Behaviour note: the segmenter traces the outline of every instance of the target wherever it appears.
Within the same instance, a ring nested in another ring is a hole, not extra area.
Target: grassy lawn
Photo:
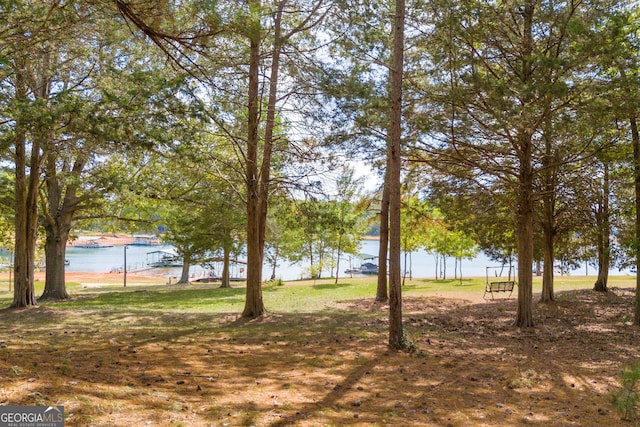
[[[617,289],[606,296],[589,292],[595,278],[580,276],[556,277],[557,303],[534,306],[537,329],[522,331],[512,328],[516,293],[509,299],[483,300],[484,278],[457,280],[409,279],[403,288],[406,331],[413,353],[390,353],[386,347],[388,307],[372,302],[377,282],[372,278],[288,282],[283,286],[264,286],[264,301],[269,314],[262,319],[246,320],[239,317],[244,304],[244,286],[235,283],[233,289],[219,289],[217,284],[168,285],[165,280],[131,276],[123,289],[121,277],[91,277],[67,284],[72,300],[16,310],[0,311],[0,405],[64,405],[68,426],[152,425],[167,426],[262,426],[405,425],[410,426],[615,425],[620,422],[610,404],[610,394],[617,386],[617,376],[625,364],[639,355],[636,329],[628,326],[634,300],[627,289],[635,287],[635,277],[612,276],[609,286]],[[9,306],[12,294],[0,276],[0,305]],[[535,278],[534,292],[540,292],[540,278]]]
[[[243,311],[245,290],[243,284],[234,284],[231,289],[220,289],[217,284],[168,285],[165,278],[147,278],[141,280],[130,274],[127,288],[122,287],[122,278],[101,278],[98,283],[85,284],[76,282],[67,282],[67,289],[72,298],[70,302],[52,303],[59,308],[166,311],[204,313],[237,313]],[[285,286],[266,285],[263,289],[265,305],[270,313],[312,313],[326,309],[337,301],[375,297],[376,281],[374,277],[359,278],[340,278],[337,285],[333,279],[286,282]],[[402,291],[405,296],[435,295],[456,297],[462,295],[474,301],[483,296],[485,277],[443,280],[423,279],[407,279]],[[554,287],[556,292],[592,288],[595,278],[590,276],[563,276],[555,278]],[[609,288],[635,288],[635,276],[610,276]],[[10,305],[13,295],[7,279],[0,278],[0,307]],[[541,291],[541,277],[534,277],[534,294]],[[43,281],[36,281],[36,295],[42,294]],[[505,298],[504,294],[497,294],[496,299]],[[512,297],[518,295],[516,288]]]

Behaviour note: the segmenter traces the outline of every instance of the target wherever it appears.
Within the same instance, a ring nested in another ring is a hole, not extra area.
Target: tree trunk
[[[37,207],[30,200],[26,172],[26,137],[19,121],[16,127],[15,152],[15,190],[16,194],[15,227],[14,274],[14,297],[11,307],[24,307],[37,304],[35,294],[33,275],[33,265],[35,246],[35,241],[31,231],[33,219],[37,212]]]
[[[283,12],[286,0],[280,0],[278,4],[277,11],[274,18],[274,41],[272,53],[267,106],[267,111],[264,129],[264,142],[262,156],[262,163],[260,169],[260,203],[259,243],[262,260],[264,256],[265,238],[268,209],[268,202],[270,190],[270,180],[271,164],[273,148],[274,132],[276,121],[276,106],[278,97],[279,69],[280,57],[283,43],[282,36],[281,24]]]
[[[543,227],[543,241],[544,245],[543,250],[544,255],[543,266],[543,280],[542,291],[540,301],[543,302],[549,302],[554,300],[554,232],[548,228],[553,227],[549,224],[545,223]]]
[[[377,288],[375,300],[379,302],[386,302],[388,298],[387,264],[389,236],[389,159],[387,159],[387,166],[384,179],[380,212],[380,225],[379,246],[378,265]]]
[[[404,265],[402,275],[402,286],[404,286],[406,281],[407,273],[407,266],[408,252],[405,251],[404,254]]]
[[[391,112],[388,155],[391,159],[389,166],[389,240],[390,244],[389,259],[389,348],[394,349],[404,349],[406,345],[403,333],[402,316],[402,310],[400,246],[401,240],[401,217],[400,213],[401,203],[401,140],[402,106],[403,59],[404,49],[404,24],[405,0],[396,0],[393,28],[393,58],[390,73],[390,89]]]
[[[634,159],[634,180],[636,217],[635,220],[635,245],[636,271],[640,273],[640,134],[638,128],[636,115],[632,115],[630,118],[631,133]],[[635,325],[640,325],[640,274],[636,273],[635,315],[634,318]]]
[[[334,284],[338,285],[339,269],[340,263],[340,259],[342,252],[341,253],[342,239],[342,235],[339,236],[336,263],[336,271],[335,280]]]
[[[187,284],[191,281],[190,280],[189,274],[191,265],[191,257],[186,255],[183,255],[183,260],[181,272],[181,276],[177,284]]]
[[[230,273],[230,252],[227,248],[223,248],[223,269],[221,279],[221,288],[231,288]]]
[[[46,236],[45,248],[46,262],[46,277],[44,291],[40,299],[49,299],[60,300],[69,298],[66,288],[65,269],[66,246],[73,218],[79,202],[77,195],[78,183],[80,174],[86,165],[88,154],[78,153],[72,168],[68,170],[63,170],[62,174],[67,174],[71,177],[70,182],[60,181],[58,172],[59,156],[55,147],[47,145],[44,166],[45,183],[47,202],[43,209],[42,215]],[[53,139],[49,136],[49,141]]]
[[[40,300],[62,300],[69,299],[65,284],[65,264],[66,244],[68,239],[69,231],[65,228],[61,229],[57,227],[45,226],[46,236],[45,248],[46,268],[46,273],[45,288]]]
[[[542,274],[542,266],[540,260],[535,260],[535,266],[536,264],[535,271],[535,275],[537,276],[541,276]]]
[[[24,307],[37,304],[34,286],[34,267],[38,220],[37,196],[40,168],[40,139],[36,137],[32,141],[29,166],[28,164],[27,148],[26,125],[21,118],[17,118],[14,143],[15,153],[15,190],[16,194],[15,227],[14,285],[14,297],[11,307]],[[24,80],[24,70],[16,70],[16,99],[26,98],[26,84]],[[29,177],[25,174],[28,167]]]
[[[276,278],[276,274],[277,262],[279,255],[279,250],[277,246],[276,245],[273,249],[274,252],[273,257],[272,270],[270,278],[271,281],[274,281]]]
[[[532,294],[533,235],[534,206],[533,195],[533,175],[532,154],[533,150],[532,129],[526,128],[526,123],[522,123],[517,135],[519,166],[517,198],[518,202],[517,221],[518,271],[518,301],[516,317],[514,325],[518,327],[533,327]],[[532,79],[531,55],[533,51],[533,26],[534,4],[532,0],[526,0],[522,9],[523,21],[523,50],[525,54],[522,58],[522,84],[530,84]],[[522,108],[525,118],[528,110],[531,94],[525,96]]]
[[[556,233],[557,233],[555,220],[556,210],[556,167],[553,152],[552,135],[553,131],[550,101],[548,99],[545,106],[545,128],[543,136],[545,144],[545,153],[543,159],[543,178],[544,182],[543,209],[542,227],[543,231],[543,257],[544,269],[540,302],[549,302],[554,300],[554,244]]]
[[[251,22],[250,39],[249,82],[248,93],[248,131],[246,161],[247,195],[247,278],[245,306],[241,317],[253,318],[263,315],[265,311],[262,293],[262,251],[260,247],[260,237],[262,204],[258,173],[259,121],[259,107],[260,99],[259,86],[261,30],[259,20]],[[250,2],[250,9],[259,9],[260,5],[259,1],[254,0]]]
[[[610,192],[609,169],[607,164],[603,161],[604,172],[602,189],[596,215],[598,270],[598,276],[594,286],[594,291],[604,292],[608,292],[608,274],[610,266],[610,232],[609,209],[609,196]]]
[[[247,176],[247,192],[248,196],[247,207],[248,214],[247,237],[247,287],[245,307],[241,316],[251,318],[260,316],[265,313],[262,292],[262,265],[264,254],[264,249],[270,178],[271,162],[273,143],[273,132],[275,125],[275,113],[277,97],[279,62],[283,40],[281,34],[281,22],[285,1],[278,2],[278,8],[274,20],[274,44],[272,54],[270,79],[261,167],[258,166],[257,154],[259,143],[259,110],[260,96],[259,87],[261,30],[260,25],[260,17],[252,23],[253,27],[250,37],[250,50],[248,104]],[[260,0],[250,0],[250,8],[255,11],[260,10]]]
[[[516,318],[514,324],[518,327],[530,327],[534,326],[532,309],[532,273],[531,269],[533,261],[533,215],[531,159],[532,158],[525,156],[520,166],[518,206],[517,225],[518,249],[518,302]],[[527,151],[530,156],[531,152]]]

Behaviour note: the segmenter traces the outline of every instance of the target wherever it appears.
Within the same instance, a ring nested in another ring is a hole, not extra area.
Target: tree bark
[[[389,345],[390,349],[404,349],[406,345],[403,333],[402,316],[401,271],[401,235],[401,217],[400,213],[401,201],[401,135],[402,113],[402,92],[403,70],[405,0],[396,0],[393,28],[393,58],[390,73],[390,83],[391,113],[388,156],[390,156],[389,173],[389,261]]]
[[[24,307],[37,304],[34,286],[34,267],[37,232],[37,190],[39,182],[40,162],[40,155],[39,138],[33,138],[31,149],[28,178],[26,173],[28,160],[27,151],[26,123],[19,116],[16,120],[16,126],[14,143],[15,153],[15,187],[16,197],[15,222],[14,288],[14,297],[11,307]],[[18,100],[25,99],[27,94],[27,88],[24,78],[24,70],[16,69],[16,96]]]
[[[64,183],[59,179],[57,170],[59,158],[58,153],[54,147],[47,147],[44,166],[45,170],[45,185],[47,197],[47,202],[43,209],[42,215],[46,236],[45,248],[46,262],[46,275],[44,291],[40,299],[48,299],[61,300],[70,298],[66,289],[65,268],[66,246],[73,218],[79,203],[77,192],[78,186],[73,178],[71,183]],[[86,164],[88,158],[87,154],[81,153],[77,156],[72,168],[64,172],[75,178],[79,177]]]
[[[640,134],[638,129],[637,118],[635,114],[630,117],[630,122],[632,141],[634,160],[634,180],[636,217],[635,220],[635,245],[636,271],[640,272]],[[636,280],[635,311],[634,322],[636,325],[640,325],[640,274],[636,273]]]
[[[278,4],[277,11],[274,18],[274,43],[272,52],[270,77],[261,166],[258,166],[257,154],[259,145],[259,105],[260,101],[259,84],[259,75],[261,32],[259,19],[252,24],[256,27],[251,31],[250,40],[248,127],[249,133],[247,145],[247,191],[248,197],[247,208],[248,214],[247,237],[247,289],[245,305],[242,316],[250,318],[261,316],[266,312],[263,301],[262,290],[262,269],[264,254],[265,236],[270,186],[270,176],[273,145],[273,131],[274,131],[280,56],[282,47],[281,23],[285,0],[281,0]],[[250,0],[250,8],[257,11],[261,6],[259,0]]]
[[[545,222],[543,229],[543,258],[544,256],[543,265],[543,283],[540,301],[543,302],[549,302],[554,300],[554,232],[548,228],[552,228],[552,225]]]
[[[532,308],[532,279],[533,247],[533,202],[532,198],[533,190],[531,164],[531,135],[526,133],[522,137],[525,149],[521,161],[519,178],[517,228],[518,244],[518,302],[515,326],[520,327],[534,327]],[[525,142],[528,137],[529,143]]]
[[[408,252],[405,251],[404,254],[404,262],[402,274],[402,286],[404,286],[406,281],[407,271],[407,264]]]
[[[517,222],[518,270],[518,301],[516,317],[514,325],[518,327],[533,327],[532,296],[533,233],[534,208],[533,193],[533,174],[532,155],[533,149],[532,130],[526,127],[526,123],[522,123],[517,135],[519,166],[517,198],[518,202]],[[526,0],[522,9],[523,19],[523,48],[524,54],[522,60],[522,83],[526,85],[531,83],[532,77],[531,55],[533,51],[533,26],[534,4],[532,0]],[[531,94],[524,96],[522,110],[526,118],[530,102]]]
[[[262,316],[265,312],[262,291],[262,272],[263,250],[261,243],[263,239],[260,234],[263,229],[262,221],[263,203],[260,182],[258,160],[259,138],[259,112],[260,96],[259,87],[261,30],[259,19],[252,21],[249,31],[250,47],[248,97],[248,131],[246,157],[247,213],[247,278],[245,306],[241,317],[252,318]],[[253,12],[259,11],[261,7],[259,0],[251,0],[248,5]]]
[[[552,134],[553,130],[552,126],[550,101],[547,101],[545,107],[545,128],[543,137],[545,144],[545,152],[543,160],[543,177],[544,183],[542,228],[543,232],[543,272],[542,289],[540,302],[549,302],[554,300],[554,265],[555,261],[554,250],[555,238],[557,233],[556,222],[556,168],[553,153]]]
[[[14,285],[14,297],[11,307],[24,307],[37,304],[35,294],[33,275],[33,266],[35,242],[31,232],[33,219],[36,215],[38,209],[30,202],[26,172],[26,136],[19,121],[16,127],[15,152],[16,177],[15,184],[16,199],[15,222]]]
[[[338,244],[336,260],[336,271],[335,280],[334,284],[338,284],[339,273],[340,259],[342,252],[341,248],[342,246],[342,235],[341,233],[338,239]]]
[[[231,288],[230,275],[230,253],[228,249],[224,247],[223,252],[223,269],[221,279],[221,288]]]
[[[609,168],[605,161],[603,162],[604,172],[601,192],[596,214],[597,243],[598,267],[598,275],[594,287],[594,291],[604,292],[608,292],[608,276],[610,265],[610,232],[609,207],[609,197],[610,187]]]
[[[69,229],[65,227],[61,228],[48,226],[45,226],[46,239],[45,246],[46,277],[45,282],[45,289],[39,300],[61,300],[70,299],[66,290],[65,279],[65,263],[66,245],[69,234]]]
[[[277,262],[279,255],[279,248],[277,245],[273,247],[274,254],[273,255],[272,271],[271,273],[270,280],[273,281],[276,279],[276,274]]]
[[[190,281],[189,273],[191,265],[191,261],[190,256],[183,255],[183,260],[180,279],[177,283],[178,284],[188,284]]]
[[[379,302],[386,302],[388,299],[387,262],[388,254],[389,230],[389,159],[388,157],[383,186],[380,214],[380,227],[379,244],[378,265],[377,288],[375,300]]]

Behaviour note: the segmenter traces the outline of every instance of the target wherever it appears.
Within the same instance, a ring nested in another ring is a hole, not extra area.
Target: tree
[[[392,60],[390,72],[390,123],[387,155],[389,159],[388,165],[389,169],[388,177],[389,183],[389,293],[389,347],[393,349],[404,349],[406,345],[402,322],[401,266],[400,258],[401,232],[401,217],[400,213],[401,201],[401,169],[402,109],[402,92],[404,51],[405,0],[396,0],[393,22],[393,41]]]
[[[388,74],[391,63],[392,23],[389,19],[392,4],[382,1],[364,2],[346,0],[335,2],[332,15],[324,29],[334,42],[328,46],[329,54],[324,54],[316,60],[321,64],[317,79],[322,93],[316,118],[327,125],[328,133],[323,139],[332,152],[337,152],[348,158],[362,160],[375,165],[381,172],[383,184],[375,197],[380,204],[377,215],[379,226],[379,265],[375,300],[381,302],[388,301],[387,269],[389,213],[388,158],[386,154],[389,126],[389,83]]]
[[[462,259],[472,259],[477,255],[478,251],[476,242],[469,236],[463,232],[457,231],[452,234],[452,253],[456,260],[458,267],[454,273],[457,279],[458,271],[460,275],[461,280],[463,275],[462,266]]]
[[[245,85],[245,137],[231,133],[225,124],[225,114],[212,114],[212,118],[221,131],[231,136],[243,165],[245,187],[247,226],[246,232],[247,246],[247,285],[243,317],[258,317],[265,313],[262,295],[262,269],[264,254],[268,200],[271,190],[271,169],[276,142],[281,142],[275,133],[277,121],[278,104],[283,98],[278,94],[283,47],[293,41],[294,37],[300,34],[306,34],[324,18],[323,3],[318,1],[309,6],[283,0],[264,6],[260,0],[249,0],[245,8],[228,8],[220,3],[215,5],[195,3],[189,5],[203,20],[190,30],[176,31],[180,8],[162,3],[162,8],[154,13],[156,23],[144,18],[149,5],[114,0],[119,10],[168,54],[173,59],[185,67],[195,64],[204,81],[215,83],[217,78],[224,76],[223,71],[235,69],[234,73],[243,75],[241,80]],[[217,62],[209,73],[204,70],[201,58],[219,60],[223,54],[241,55],[226,63]],[[231,82],[225,78],[225,84],[219,87],[209,86],[211,99],[229,99],[225,86]],[[295,70],[295,61],[289,60],[290,70]],[[238,50],[228,50],[230,45],[239,46]],[[266,92],[266,100],[261,96]],[[263,72],[262,66],[269,71]],[[266,114],[261,114],[264,107]]]
[[[474,181],[482,188],[504,188],[508,197],[513,197],[516,207],[514,214],[518,257],[518,308],[514,324],[519,327],[534,326],[532,308],[532,276],[534,221],[538,201],[543,193],[537,178],[550,169],[550,152],[545,150],[545,136],[554,138],[554,144],[566,153],[580,153],[554,162],[560,165],[575,162],[592,154],[600,149],[592,136],[573,140],[558,138],[557,128],[548,127],[557,120],[575,117],[579,106],[588,104],[590,93],[584,89],[593,82],[587,70],[590,64],[587,52],[592,44],[590,31],[597,26],[595,22],[603,9],[598,2],[562,4],[526,0],[521,3],[469,3],[448,4],[439,12],[443,19],[436,23],[436,41],[433,53],[439,71],[435,71],[438,94],[434,98],[446,113],[434,120],[434,140],[424,142],[432,160],[430,165],[444,171],[449,168]],[[455,49],[456,53],[452,60],[448,54]]]
[[[276,280],[276,270],[279,265],[280,260],[299,260],[299,250],[303,236],[302,230],[298,226],[299,224],[295,202],[283,196],[276,196],[272,201],[267,224],[266,237],[265,258],[272,271],[270,280]]]
[[[339,233],[335,232],[340,229],[339,211],[335,202],[327,200],[317,200],[313,198],[305,200],[295,201],[295,214],[294,222],[289,223],[291,229],[298,230],[295,234],[299,236],[297,248],[294,253],[298,253],[290,259],[308,260],[310,264],[310,276],[315,279],[322,277],[323,271],[328,268],[332,269],[334,265],[331,252],[339,246]]]
[[[118,199],[116,192],[122,191],[122,184],[133,182],[128,173],[133,172],[128,160],[145,152],[154,144],[157,151],[184,137],[190,129],[183,118],[194,111],[187,105],[181,92],[185,80],[180,76],[168,76],[162,58],[147,53],[145,47],[135,42],[125,42],[120,24],[111,22],[112,16],[104,15],[93,9],[87,9],[79,25],[84,38],[61,47],[59,55],[66,60],[54,69],[53,84],[64,89],[51,98],[52,109],[60,130],[52,134],[43,148],[44,189],[41,193],[42,203],[41,215],[46,234],[46,255],[47,259],[45,289],[41,298],[56,299],[66,298],[64,271],[65,249],[72,223],[87,217],[105,217],[109,215],[109,202]]]
[[[336,265],[335,282],[337,285],[340,269],[340,261],[342,254],[346,253],[356,255],[359,247],[359,242],[363,233],[363,225],[362,216],[356,204],[362,183],[362,180],[355,178],[355,170],[346,164],[342,169],[341,173],[336,182],[336,199],[334,203],[335,215],[335,223],[333,227],[336,236],[335,240],[334,248],[336,252]]]
[[[36,242],[38,231],[38,189],[43,145],[46,141],[51,124],[46,105],[51,89],[49,54],[50,40],[55,40],[65,33],[57,12],[61,5],[55,3],[29,8],[19,2],[8,5],[3,17],[5,24],[2,35],[0,55],[3,67],[0,76],[1,80],[3,108],[2,121],[9,128],[2,131],[3,146],[12,148],[10,154],[14,164],[15,182],[15,225],[14,298],[11,307],[23,307],[36,304],[34,285],[34,267]]]
[[[380,204],[379,223],[379,251],[378,255],[379,263],[379,269],[377,279],[376,295],[375,300],[378,302],[386,302],[388,299],[387,267],[389,235],[389,178],[388,173],[390,169],[388,166],[385,170],[384,180]]]
[[[273,15],[273,28],[270,69],[264,131],[262,142],[259,135],[260,115],[260,93],[259,89],[261,50],[264,35],[262,24],[262,7],[259,0],[249,0],[252,19],[245,34],[250,44],[249,55],[248,114],[247,119],[248,132],[245,155],[247,194],[247,249],[248,257],[246,298],[242,317],[259,317],[265,312],[262,296],[262,274],[268,201],[271,188],[270,178],[274,145],[274,131],[276,123],[276,112],[278,97],[280,61],[283,46],[290,41],[296,34],[316,25],[324,16],[316,16],[323,2],[315,3],[308,12],[301,8],[293,12],[292,27],[283,28],[283,15],[287,0],[279,0]],[[257,158],[261,147],[261,160]]]
[[[600,52],[605,61],[605,75],[612,84],[616,98],[615,109],[620,117],[624,117],[628,125],[627,130],[632,153],[632,168],[635,216],[633,230],[632,247],[636,270],[640,265],[640,132],[638,128],[639,106],[637,93],[638,89],[640,65],[638,61],[637,49],[640,44],[637,36],[638,32],[637,7],[629,11],[624,10],[618,13],[611,13],[606,26],[606,41],[612,47],[611,51],[604,51]],[[634,319],[635,325],[640,325],[640,275],[636,275],[636,297]]]
[[[431,219],[428,211],[428,207],[424,201],[420,201],[417,196],[405,196],[403,202],[403,208],[401,211],[401,249],[405,254],[403,280],[403,286],[407,275],[407,255],[417,250],[426,244],[426,231],[430,225]],[[411,275],[410,268],[408,273]]]

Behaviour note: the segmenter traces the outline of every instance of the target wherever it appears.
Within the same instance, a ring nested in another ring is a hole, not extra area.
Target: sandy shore
[[[67,283],[73,282],[83,284],[99,284],[104,285],[125,283],[123,273],[77,272],[66,272],[65,277]],[[156,276],[147,274],[143,274],[127,273],[127,283],[132,285],[137,284],[166,284],[168,280],[167,277]],[[36,281],[45,281],[45,272],[36,272],[34,276]],[[5,282],[9,282],[9,273],[4,272],[0,274],[0,281]]]

